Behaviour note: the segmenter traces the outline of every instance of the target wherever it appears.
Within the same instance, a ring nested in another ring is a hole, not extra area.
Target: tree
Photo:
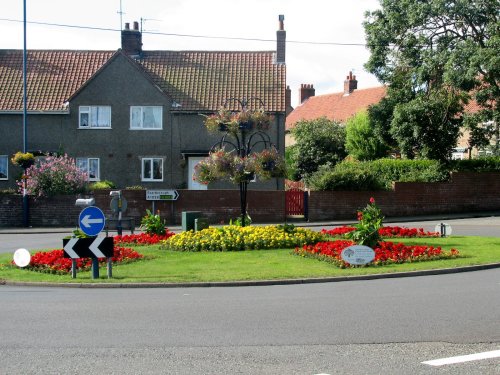
[[[381,0],[381,9],[367,13],[364,25],[368,46],[371,54],[365,68],[389,86],[387,99],[370,111],[379,137],[391,138],[410,157],[425,154],[444,159],[451,150],[439,151],[444,142],[443,137],[454,146],[459,134],[459,127],[462,123],[463,106],[474,99],[481,107],[476,120],[487,118],[496,124],[498,135],[500,89],[499,85],[500,69],[500,24],[498,18],[499,0],[430,0],[426,1],[412,0]]]
[[[293,167],[297,172],[297,178],[306,178],[317,171],[320,166],[333,166],[347,156],[345,148],[345,142],[346,132],[344,127],[340,124],[334,121],[329,120],[325,117],[308,121],[303,120],[298,122],[292,130],[292,134],[296,142],[294,146],[294,152],[290,154],[292,161]]]
[[[387,149],[375,135],[374,129],[371,126],[367,112],[363,111],[348,119],[346,126],[346,148],[349,154],[350,155],[359,160],[373,160],[381,157],[386,154]]]

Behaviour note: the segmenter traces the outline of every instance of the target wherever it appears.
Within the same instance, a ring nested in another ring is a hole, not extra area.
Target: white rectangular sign
[[[169,201],[170,200],[177,200],[179,196],[178,192],[175,190],[146,190],[146,200],[154,201],[165,200]]]

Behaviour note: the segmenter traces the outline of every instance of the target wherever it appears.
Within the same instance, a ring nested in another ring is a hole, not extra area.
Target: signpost
[[[146,200],[156,201],[161,200],[170,201],[174,201],[178,199],[179,195],[179,193],[175,190],[146,190]]]
[[[83,209],[80,214],[79,219],[79,224],[80,228],[86,235],[91,236],[97,236],[103,229],[105,225],[105,217],[103,212],[99,208],[94,206],[90,206]]]

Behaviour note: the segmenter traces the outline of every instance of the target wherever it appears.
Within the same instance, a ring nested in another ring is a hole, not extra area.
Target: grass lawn
[[[436,246],[441,246],[445,251],[454,248],[460,251],[462,258],[444,260],[410,263],[377,267],[368,267],[349,269],[340,269],[326,262],[291,255],[291,249],[267,250],[257,250],[237,252],[176,252],[160,250],[158,245],[137,247],[133,248],[148,258],[133,263],[114,265],[113,270],[113,279],[106,279],[106,268],[100,268],[101,279],[92,280],[89,272],[79,272],[76,279],[72,279],[70,274],[64,275],[54,275],[24,270],[11,265],[12,254],[0,254],[0,280],[32,282],[73,283],[138,283],[143,282],[156,283],[238,281],[334,277],[448,268],[500,262],[500,238],[452,236],[448,238],[427,238],[393,239],[392,242],[402,242],[408,245],[422,244]]]

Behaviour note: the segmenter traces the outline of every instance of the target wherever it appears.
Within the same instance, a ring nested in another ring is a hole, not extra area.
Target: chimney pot
[[[352,70],[349,74],[344,82],[344,95],[348,95],[357,89],[357,83],[356,76],[352,74]]]
[[[301,104],[306,100],[311,97],[315,96],[315,90],[313,84],[301,84],[301,87],[299,93],[299,104]]]
[[[139,25],[137,21],[134,21],[133,26],[133,27],[135,31],[139,31]]]
[[[125,30],[129,30],[130,28],[130,24],[129,23],[125,23]]]

